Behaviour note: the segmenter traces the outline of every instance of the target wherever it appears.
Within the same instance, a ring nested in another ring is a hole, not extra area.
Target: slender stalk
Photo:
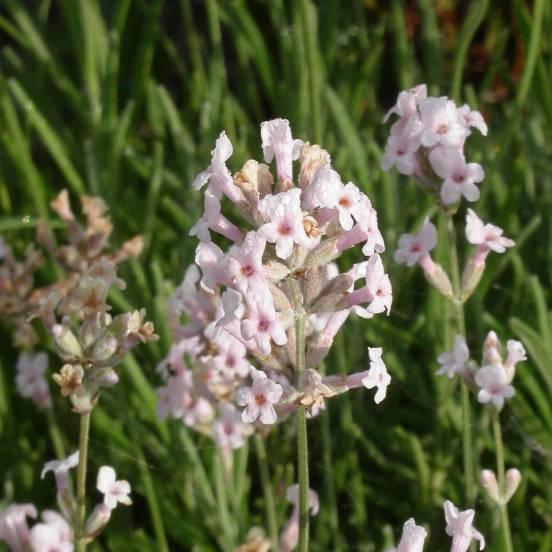
[[[230,518],[228,507],[228,500],[226,484],[224,473],[224,469],[221,456],[217,454],[214,460],[215,466],[215,490],[216,494],[220,525],[223,534],[222,538],[225,550],[234,550],[234,538],[233,527]]]
[[[298,552],[308,552],[309,534],[309,481],[308,448],[306,417],[306,411],[304,406],[299,406],[297,410],[297,437],[298,459],[299,501],[299,539]],[[305,369],[305,313],[302,302],[299,284],[295,279],[289,279],[289,285],[291,300],[295,313],[296,367],[297,379],[299,382]]]
[[[80,541],[82,540],[85,522],[86,508],[85,500],[86,496],[86,477],[90,420],[91,412],[81,416],[80,424],[79,445],[79,462],[77,470],[77,525],[76,530],[77,552],[84,552],[86,548],[86,544]]]
[[[263,490],[269,532],[272,543],[272,549],[275,552],[279,551],[278,529],[274,495],[268,467],[266,450],[263,438],[259,434],[255,434],[254,438],[261,479],[261,483]]]
[[[502,435],[498,410],[493,413],[493,418],[492,423],[495,442],[495,447],[497,467],[497,472],[499,491],[501,499],[503,499],[505,495],[505,474],[504,453]],[[513,547],[509,519],[507,507],[507,503],[501,500],[500,505],[501,523],[506,552],[513,552]]]
[[[46,409],[48,429],[56,457],[60,460],[66,456],[65,449],[62,436],[54,414],[53,407],[51,407]]]
[[[474,478],[474,468],[472,442],[473,442],[469,390],[466,385],[461,385],[461,391],[463,443],[463,451],[464,473],[466,488],[466,500],[471,505],[475,504],[476,490]],[[451,214],[447,212],[447,230],[449,249],[449,253],[451,276],[454,295],[454,300],[453,300],[457,331],[461,335],[466,339],[466,329],[463,305],[461,298],[461,285],[459,265],[455,231],[453,218]]]

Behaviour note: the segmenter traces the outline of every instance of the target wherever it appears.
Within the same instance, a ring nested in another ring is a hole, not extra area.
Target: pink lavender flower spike
[[[464,511],[460,511],[451,501],[447,500],[444,504],[444,508],[446,523],[446,533],[453,538],[452,543],[451,552],[466,552],[468,549],[472,540],[479,540],[479,550],[485,549],[485,541],[484,536],[472,526],[475,514],[475,510],[471,509]]]
[[[411,517],[404,525],[401,539],[397,547],[387,550],[387,552],[422,552],[427,535],[427,531],[421,526],[416,525],[415,520]]]
[[[277,419],[277,415],[274,406],[279,400],[282,395],[283,390],[282,386],[269,379],[265,373],[251,367],[251,377],[253,382],[251,387],[243,387],[237,390],[236,395],[236,403],[241,406],[246,406],[242,413],[242,419],[244,423],[254,423],[258,418],[261,423],[268,425],[274,424]]]

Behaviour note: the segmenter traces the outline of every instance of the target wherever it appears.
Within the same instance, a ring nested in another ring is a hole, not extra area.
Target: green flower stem
[[[308,446],[306,416],[306,410],[304,406],[299,406],[297,410],[297,436],[298,458],[299,502],[299,539],[298,552],[307,552],[309,540],[309,477],[308,454]],[[297,381],[299,382],[305,369],[305,313],[302,302],[299,284],[295,279],[289,279],[289,285],[291,300],[295,313],[296,367]]]
[[[505,495],[505,474],[504,453],[501,426],[499,416],[499,411],[494,411],[492,421],[495,444],[499,493],[500,498],[503,499]],[[509,519],[507,507],[507,503],[501,500],[500,505],[501,523],[506,552],[513,552],[513,547]]]
[[[474,478],[474,468],[472,443],[473,442],[469,390],[466,385],[461,385],[462,422],[463,438],[463,453],[464,473],[466,489],[466,500],[470,505],[474,505],[477,491]],[[452,284],[454,295],[453,301],[457,332],[466,339],[466,329],[463,305],[461,298],[461,283],[455,231],[452,214],[446,212],[450,265]]]
[[[264,497],[269,534],[272,542],[272,551],[279,552],[279,544],[277,518],[276,513],[274,495],[268,467],[266,449],[263,438],[257,433],[254,438],[255,445]]]
[[[79,445],[79,462],[77,470],[77,521],[76,534],[77,552],[84,552],[86,548],[86,544],[82,542],[85,522],[86,508],[85,500],[86,498],[86,478],[89,434],[90,426],[90,420],[91,412],[81,416],[80,424]]]
[[[48,429],[56,457],[59,459],[63,459],[66,455],[62,437],[52,406],[46,409]]]

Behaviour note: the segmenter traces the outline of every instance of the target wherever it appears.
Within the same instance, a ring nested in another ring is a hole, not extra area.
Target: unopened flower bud
[[[451,284],[449,279],[446,273],[440,265],[436,263],[434,263],[432,271],[424,271],[425,276],[429,283],[448,299],[452,300],[453,296],[453,292]]]
[[[63,355],[73,358],[81,358],[83,355],[83,350],[77,338],[67,326],[61,325],[55,325],[53,328],[53,335],[55,343]]]
[[[94,376],[94,380],[102,387],[110,387],[118,383],[119,379],[118,375],[111,367],[96,370]]]
[[[520,471],[516,468],[512,468],[507,470],[505,476],[505,496],[504,498],[505,502],[508,502],[517,490],[521,481],[522,477]]]
[[[316,247],[309,252],[304,261],[304,267],[307,268],[326,265],[340,254],[337,248],[337,238],[331,238],[323,241]]]
[[[117,349],[118,345],[117,339],[111,336],[100,339],[93,347],[92,355],[93,359],[99,361],[103,361],[107,360],[114,354]]]
[[[70,399],[73,406],[73,410],[79,414],[84,415],[90,413],[95,403],[95,399],[92,397],[91,393],[84,388],[84,386],[81,386],[77,389],[70,395]]]
[[[500,494],[496,477],[495,473],[491,470],[487,469],[483,469],[480,475],[480,481],[482,485],[491,499],[498,503],[502,502],[501,501]]]
[[[485,263],[475,263],[472,258],[466,265],[462,278],[462,284],[461,299],[463,303],[468,299],[476,288],[483,274],[485,267]]]
[[[86,522],[85,529],[85,533],[86,537],[93,539],[97,537],[110,520],[111,515],[111,511],[109,507],[102,503],[96,506]]]

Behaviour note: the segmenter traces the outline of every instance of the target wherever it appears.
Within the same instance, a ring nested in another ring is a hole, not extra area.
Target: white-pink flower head
[[[466,552],[472,540],[475,539],[479,541],[479,550],[485,549],[485,540],[482,534],[472,526],[475,514],[475,510],[471,509],[460,512],[457,508],[451,501],[447,500],[444,504],[444,508],[446,523],[446,533],[453,538],[451,552]]]
[[[366,376],[362,380],[362,384],[369,389],[376,387],[377,389],[374,399],[375,403],[378,404],[385,400],[387,388],[391,381],[391,377],[387,371],[385,364],[382,358],[382,348],[374,348],[368,347],[368,351],[370,360],[370,368]]]
[[[459,114],[454,102],[445,97],[430,97],[419,100],[419,106],[423,128],[421,136],[421,144],[427,147],[432,147],[438,144],[448,147],[460,148],[463,144],[465,139],[469,133],[469,129],[465,122],[463,117]]]
[[[284,326],[279,319],[274,307],[272,297],[268,291],[267,293],[250,293],[247,297],[247,316],[241,323],[241,333],[244,339],[253,341],[254,346],[261,356],[265,356],[269,355],[271,351],[270,341],[274,341],[278,345],[283,345],[287,343],[287,338]]]
[[[217,139],[212,154],[211,162],[206,170],[197,175],[193,183],[194,190],[200,190],[206,182],[210,182],[208,189],[215,197],[219,198],[224,194],[232,201],[239,201],[243,197],[238,187],[234,185],[232,177],[226,165],[226,161],[230,158],[233,152],[233,147],[225,132],[223,130]]]
[[[35,524],[30,531],[30,537],[31,549],[36,552],[73,552],[74,548],[71,529],[65,518],[57,512],[50,510],[45,510],[41,516],[43,522]]]
[[[241,416],[234,406],[222,403],[219,408],[219,415],[215,420],[213,424],[213,432],[214,438],[218,446],[222,449],[236,449],[241,448],[244,444],[248,426],[243,423]]]
[[[235,246],[231,249],[228,261],[228,267],[235,286],[241,292],[245,294],[249,288],[257,289],[267,287],[262,260],[266,244],[266,240],[255,232],[249,232],[246,236],[241,246]]]
[[[283,180],[292,180],[293,172],[293,160],[298,159],[303,143],[301,140],[293,140],[289,122],[287,119],[273,119],[275,120],[266,121],[261,124],[261,130],[262,146],[265,162],[270,163],[275,157],[277,176]]]
[[[42,352],[35,355],[25,352],[21,352],[17,360],[16,369],[17,373],[16,378],[16,388],[20,395],[26,398],[31,398],[36,405],[41,408],[49,407],[51,403],[51,398],[48,384],[44,375],[48,367],[48,357],[46,353]]]
[[[445,352],[440,354],[437,359],[438,363],[441,365],[435,374],[440,375],[446,374],[451,379],[455,374],[464,375],[470,357],[470,353],[465,340],[460,334],[455,337],[454,349],[450,352]]]
[[[77,451],[66,458],[59,461],[55,460],[47,462],[43,467],[41,474],[41,478],[42,480],[49,471],[53,471],[55,476],[57,489],[58,493],[63,493],[67,487],[68,477],[68,471],[78,465],[79,461],[79,451]]]
[[[452,205],[456,203],[464,196],[468,201],[473,202],[478,200],[480,196],[480,190],[475,184],[481,182],[484,178],[484,172],[482,166],[476,163],[466,163],[464,156],[458,149],[447,147],[436,147],[429,153],[429,161],[435,173],[444,180],[440,193],[441,199],[445,205]]]
[[[131,491],[130,484],[125,480],[117,480],[115,470],[110,466],[103,466],[98,470],[97,483],[96,487],[99,491],[104,494],[104,504],[112,510],[120,503],[127,505],[133,504],[129,495]]]
[[[245,407],[242,413],[242,419],[244,423],[252,423],[259,418],[261,423],[269,425],[275,423],[277,419],[277,415],[273,405],[277,403],[282,395],[283,390],[282,386],[269,379],[265,373],[256,369],[251,367],[252,387],[242,387],[236,391],[235,398],[237,404]]]
[[[436,245],[437,241],[437,233],[435,225],[429,221],[429,217],[426,217],[420,230],[417,234],[402,234],[398,243],[398,248],[395,252],[393,257],[395,261],[401,264],[405,264],[410,267],[418,263],[422,263]]]
[[[258,229],[258,234],[264,238],[270,243],[274,243],[276,248],[276,255],[282,259],[287,259],[292,253],[294,243],[306,248],[311,248],[314,244],[307,236],[304,228],[303,215],[300,202],[301,190],[296,187],[287,191],[274,195],[266,195],[259,203],[259,211],[268,221]]]
[[[498,253],[504,253],[506,249],[515,245],[514,241],[503,236],[503,230],[496,226],[483,222],[472,209],[468,209],[466,217],[466,237],[469,243],[479,246],[476,255],[478,262],[484,262],[487,253],[491,250]]]
[[[36,518],[37,511],[34,505],[28,503],[24,504],[11,504],[0,512],[0,539],[7,543],[11,550],[15,552],[23,552],[28,549],[30,537],[30,533],[27,521],[27,517]]]
[[[422,552],[427,535],[427,531],[421,526],[416,525],[415,520],[412,517],[403,524],[403,530],[401,539],[397,547],[389,550],[386,552]]]
[[[475,382],[479,388],[478,397],[478,401],[483,404],[491,403],[497,408],[501,408],[505,400],[514,396],[515,390],[513,386],[509,384],[507,372],[501,364],[484,366],[475,373]]]

